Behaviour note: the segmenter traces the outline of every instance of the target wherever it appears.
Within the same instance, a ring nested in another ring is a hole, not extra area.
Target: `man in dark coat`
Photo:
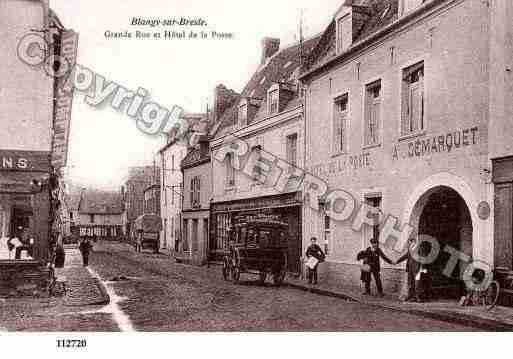
[[[418,294],[416,288],[416,276],[420,269],[420,265],[418,261],[414,259],[414,255],[416,248],[417,243],[415,238],[409,238],[409,245],[407,253],[406,253],[396,261],[396,265],[405,261],[406,261],[406,269],[408,277],[408,295],[405,301],[418,301]]]
[[[317,269],[319,263],[325,260],[325,255],[320,246],[316,244],[317,238],[312,236],[311,241],[311,245],[307,248],[306,255],[308,259],[312,257],[318,260],[318,263],[312,268],[308,267],[308,278],[309,284],[313,284],[317,284],[318,280],[318,276]]]
[[[370,295],[370,289],[371,275],[373,276],[375,281],[378,294],[381,298],[384,295],[380,273],[381,268],[380,259],[381,258],[386,262],[390,264],[394,264],[382,251],[379,247],[378,239],[371,239],[371,247],[369,247],[365,250],[359,253],[358,252],[357,260],[364,260],[364,264],[368,265],[370,270],[368,275],[364,275],[362,272],[362,281],[364,281],[365,286],[365,290],[364,295]]]
[[[82,255],[83,261],[83,266],[86,267],[88,266],[89,259],[89,255],[92,248],[92,245],[89,239],[87,238],[86,238],[80,243],[79,248],[79,249]]]

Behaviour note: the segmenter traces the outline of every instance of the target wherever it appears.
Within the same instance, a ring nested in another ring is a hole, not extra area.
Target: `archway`
[[[429,236],[435,238],[440,247],[440,252],[435,261],[428,266],[432,278],[433,294],[437,297],[452,297],[457,298],[463,294],[464,285],[461,279],[465,266],[463,262],[459,261],[453,270],[449,271],[451,254],[455,250],[472,259],[473,247],[472,237],[473,231],[472,220],[469,209],[464,200],[454,189],[446,186],[437,186],[427,191],[419,200],[413,210],[412,217],[416,222],[417,234]]]
[[[482,234],[482,224],[477,215],[477,200],[470,186],[461,178],[452,174],[444,172],[430,176],[414,188],[409,197],[404,210],[402,219],[403,223],[409,223],[414,229],[414,234],[429,234],[441,241],[439,262],[434,264],[435,278],[434,284],[435,295],[442,296],[456,297],[461,294],[462,284],[458,279],[460,270],[464,270],[464,265],[461,261],[457,268],[451,273],[452,279],[442,274],[451,255],[443,250],[448,246],[465,254],[470,259],[482,258],[483,250],[480,246],[479,238]]]

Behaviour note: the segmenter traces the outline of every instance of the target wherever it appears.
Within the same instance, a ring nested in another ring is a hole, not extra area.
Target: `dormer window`
[[[336,33],[337,39],[337,53],[341,53],[350,47],[352,43],[352,18],[351,13],[347,13],[337,18],[337,29]]]
[[[272,115],[277,114],[279,111],[279,88],[278,88],[271,90],[269,93],[269,114]]]
[[[402,5],[401,14],[403,15],[407,14],[421,6],[422,4],[426,2],[426,0],[401,0],[401,7]]]

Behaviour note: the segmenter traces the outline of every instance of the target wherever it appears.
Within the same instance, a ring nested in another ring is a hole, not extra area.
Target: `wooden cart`
[[[231,231],[229,248],[223,259],[223,275],[225,280],[232,280],[236,283],[239,282],[241,273],[248,273],[258,275],[261,282],[265,282],[268,275],[272,276],[273,282],[277,285],[281,285],[284,281],[287,269],[287,250],[288,224],[280,221],[266,218],[244,218],[237,220]]]

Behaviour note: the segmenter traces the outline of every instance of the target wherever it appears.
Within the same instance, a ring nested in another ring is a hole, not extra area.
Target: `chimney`
[[[213,120],[215,124],[219,120],[226,110],[230,108],[238,99],[239,94],[232,90],[225,87],[224,85],[220,84],[215,89],[214,99]]]
[[[280,48],[280,39],[276,38],[271,38],[267,37],[262,40],[262,50],[261,65],[264,65],[267,60],[278,52]]]

